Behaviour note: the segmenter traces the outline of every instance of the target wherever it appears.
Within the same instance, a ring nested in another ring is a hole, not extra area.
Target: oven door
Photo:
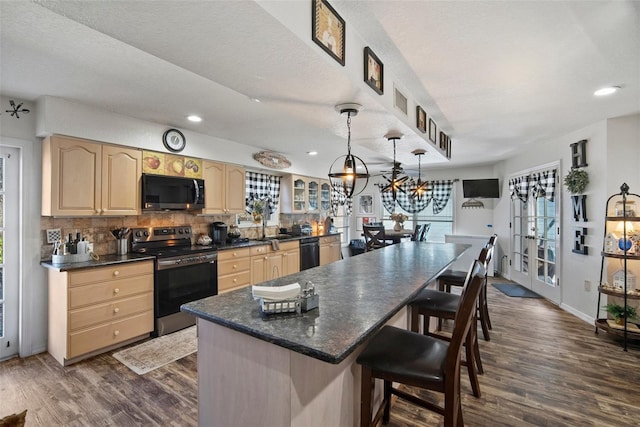
[[[157,269],[155,273],[155,317],[157,318],[180,312],[180,306],[185,303],[211,296],[217,295],[217,260],[213,259],[204,263],[199,263],[173,267],[164,269]]]

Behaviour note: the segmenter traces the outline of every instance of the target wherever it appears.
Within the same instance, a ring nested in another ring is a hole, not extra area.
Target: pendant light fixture
[[[359,104],[353,103],[337,104],[336,109],[342,115],[346,114],[348,134],[347,143],[347,155],[338,157],[332,164],[328,175],[333,186],[340,186],[344,191],[345,196],[349,198],[362,192],[368,183],[370,176],[366,165],[361,158],[351,154],[351,118],[356,116],[363,107]],[[357,182],[362,182],[363,179],[366,180],[357,193],[355,191]]]
[[[396,141],[402,138],[402,133],[388,133],[385,137],[393,143],[393,166],[390,177],[383,175],[383,178],[387,180],[387,184],[381,189],[381,192],[391,192],[393,201],[396,201],[398,192],[406,193],[402,186],[409,178],[408,176],[404,175],[399,163],[396,162]]]
[[[415,184],[410,190],[410,197],[421,201],[426,194],[428,190],[429,185],[428,181],[421,181],[421,156],[425,154],[427,150],[421,149],[416,149],[411,152],[418,157],[418,162],[419,166],[418,171],[418,179],[413,183]]]

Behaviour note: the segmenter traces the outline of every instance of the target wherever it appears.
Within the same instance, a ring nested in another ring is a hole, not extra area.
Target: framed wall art
[[[381,95],[383,94],[383,64],[369,47],[364,47],[364,81],[376,92]]]
[[[437,130],[435,122],[430,118],[429,119],[429,140],[435,144],[437,143]]]
[[[376,217],[358,217],[356,218],[357,222],[356,227],[358,231],[362,231],[363,229],[363,225],[372,224],[376,222],[377,222]]]
[[[439,148],[444,151],[446,151],[447,141],[447,136],[444,132],[440,131],[439,136],[440,136],[439,141]]]
[[[343,66],[345,65],[345,22],[330,4],[325,0],[313,0],[312,15],[312,40]]]
[[[370,194],[363,194],[359,196],[358,203],[358,214],[371,215],[374,213],[374,205],[373,196]]]
[[[426,133],[427,129],[427,116],[425,111],[420,106],[416,106],[416,125],[419,130],[423,133]]]

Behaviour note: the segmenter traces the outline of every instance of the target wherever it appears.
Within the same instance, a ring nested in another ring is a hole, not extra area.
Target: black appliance
[[[204,180],[199,179],[147,174],[142,174],[142,211],[171,210],[192,210],[204,208]]]
[[[154,288],[154,312],[155,322],[153,336],[164,335],[195,324],[195,317],[191,315],[180,311],[180,306],[185,303],[211,296],[217,295],[217,248],[213,246],[191,246],[192,231],[190,226],[179,226],[175,227],[160,227],[136,228],[132,230],[132,252],[145,253],[155,255]]]
[[[496,177],[491,179],[478,179],[464,180],[462,181],[463,193],[463,198],[499,198],[499,181]]]
[[[213,222],[210,226],[210,236],[215,244],[223,244],[227,242],[228,226],[223,222]]]
[[[319,266],[320,262],[319,257],[319,237],[309,237],[300,239],[300,271]]]

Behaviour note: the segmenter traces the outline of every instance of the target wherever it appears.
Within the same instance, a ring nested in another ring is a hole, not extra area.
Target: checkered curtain
[[[334,217],[338,215],[338,210],[339,206],[345,206],[345,213],[348,217],[352,214],[353,206],[353,202],[352,198],[348,198],[345,193],[344,188],[340,183],[331,182],[331,212]]]
[[[555,197],[555,190],[557,170],[555,169],[534,173],[524,176],[517,177],[509,180],[509,186],[511,199],[519,199],[524,203],[526,203],[530,195],[536,197],[544,197],[551,201],[553,201]]]
[[[382,202],[385,210],[391,213],[395,212],[396,204],[408,213],[416,213],[424,210],[433,200],[433,213],[438,214],[445,208],[450,198],[453,185],[453,181],[449,180],[444,180],[430,181],[427,192],[422,198],[422,200],[411,198],[411,188],[415,186],[415,182],[411,179],[401,185],[404,192],[399,190],[396,195],[396,201],[393,200],[393,196],[391,192],[387,191],[381,193]],[[387,184],[376,184],[380,189],[384,188]]]
[[[248,213],[253,213],[254,203],[258,200],[267,200],[268,214],[270,215],[276,212],[279,203],[280,187],[281,178],[282,177],[253,172],[246,172],[245,177],[246,196],[245,203],[245,211]]]

